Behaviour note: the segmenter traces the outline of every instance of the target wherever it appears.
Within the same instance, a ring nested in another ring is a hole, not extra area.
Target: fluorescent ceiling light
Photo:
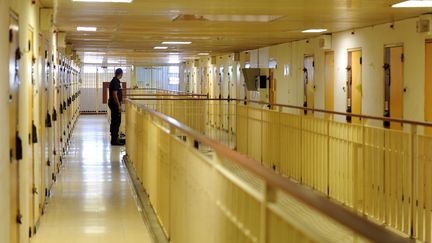
[[[187,45],[193,43],[189,41],[165,41],[163,42],[162,43],[162,44],[171,45]]]
[[[165,46],[157,46],[155,47],[154,48],[154,49],[159,50],[164,50],[169,48]]]
[[[206,56],[210,54],[208,53],[198,53],[198,55],[202,56]]]
[[[393,8],[419,8],[432,7],[432,1],[430,0],[408,0],[410,1],[406,1],[402,2],[392,5]]]
[[[77,27],[77,31],[93,31],[93,32],[97,30],[97,27]]]
[[[326,29],[306,29],[308,30],[303,30],[302,33],[318,33],[325,32],[328,30]]]
[[[100,3],[130,3],[134,0],[73,0],[73,2],[83,2]]]

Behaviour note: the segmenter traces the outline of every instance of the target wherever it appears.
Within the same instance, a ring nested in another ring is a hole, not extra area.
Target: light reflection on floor
[[[81,116],[75,129],[68,154],[64,160],[64,167],[54,187],[54,195],[49,201],[46,214],[41,218],[41,225],[38,232],[31,242],[36,243],[86,243],[101,242],[106,243],[129,242],[137,243],[151,242],[148,231],[142,220],[133,197],[126,170],[120,160],[125,148],[113,147],[109,144],[108,127],[105,116]]]

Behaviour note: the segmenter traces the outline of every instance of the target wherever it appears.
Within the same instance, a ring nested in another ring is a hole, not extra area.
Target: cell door
[[[398,46],[396,47],[385,47],[385,60],[384,64],[385,76],[385,95],[384,112],[384,116],[394,118],[403,119],[403,95],[404,91],[403,76],[403,46]],[[402,123],[389,122],[385,122],[383,126],[393,129],[402,129]]]
[[[428,40],[425,44],[425,111],[424,109],[425,115],[425,121],[432,122],[432,40]],[[430,127],[426,129],[427,134],[432,135],[432,127],[431,129]]]
[[[234,82],[233,77],[233,66],[229,64],[227,72],[228,87],[228,93],[226,98],[231,99],[233,96],[233,86]],[[228,124],[227,131],[232,132],[233,130],[233,126],[232,122],[233,122],[232,116],[233,108],[231,102],[227,101],[223,102],[226,104],[227,108],[227,112],[225,115],[228,122]]]
[[[214,66],[211,71],[212,72],[211,77],[212,77],[212,81],[210,82],[211,86],[212,98],[217,98],[218,96],[217,89],[218,91],[218,84],[217,86],[218,74],[217,68],[218,67]],[[217,107],[217,101],[210,101],[211,105],[211,125],[214,127],[216,127],[217,121],[216,113]]]
[[[21,215],[19,207],[20,203],[19,190],[19,165],[18,161],[22,159],[22,145],[20,135],[18,131],[19,123],[19,87],[20,83],[19,76],[19,60],[21,56],[19,45],[19,28],[18,19],[15,15],[11,13],[9,23],[9,39],[10,43],[9,58],[9,124],[10,155],[11,153],[10,162],[10,238],[10,242],[15,243],[19,242],[19,224],[21,224]]]
[[[220,99],[225,98],[226,90],[225,86],[227,86],[224,78],[225,74],[224,73],[224,66],[222,65],[220,65],[218,79],[219,94],[218,97]],[[218,103],[217,115],[218,119],[218,125],[217,127],[223,130],[227,128],[226,127],[224,116],[225,110],[226,110],[224,102],[220,101]]]
[[[34,34],[30,27],[28,33],[28,50],[29,50],[27,58],[29,59],[29,63],[31,63],[31,72],[30,78],[31,84],[29,104],[27,107],[29,107],[28,114],[29,119],[30,123],[28,124],[30,133],[29,134],[29,142],[31,145],[32,150],[31,159],[31,172],[32,170],[31,183],[33,192],[35,192],[36,186],[35,188],[36,180],[35,176],[37,172],[36,165],[36,145],[35,147],[36,139],[36,127],[34,118],[35,116],[35,101],[36,103],[35,94],[35,82],[36,62],[34,50]],[[33,234],[34,230],[33,229],[34,223],[36,217],[35,206],[37,203],[36,193],[32,193],[29,202],[29,225],[31,227],[30,238]]]
[[[50,139],[50,134],[52,134],[52,125],[53,127],[52,115],[50,112],[50,97],[52,96],[49,88],[50,84],[49,84],[51,72],[49,57],[49,45],[48,40],[45,44],[44,60],[43,77],[43,84],[45,104],[45,114],[43,114],[43,118],[45,115],[45,127],[44,131],[45,131],[43,135],[45,140],[43,148],[44,160],[41,161],[46,163],[42,172],[44,181],[41,189],[44,188],[45,190],[44,195],[49,197],[49,189],[51,186],[51,182],[50,177],[51,173],[50,168],[51,170],[51,161],[53,161],[51,156],[52,152],[51,146],[52,142]]]
[[[347,74],[348,78],[347,83],[347,113],[362,114],[362,59],[361,50],[356,50],[354,51],[348,51],[348,61]],[[351,122],[358,123],[360,122],[360,118],[348,116],[346,121]]]
[[[275,104],[276,102],[276,88],[275,77],[275,73],[274,69],[270,69],[269,74],[269,103],[271,104]],[[276,106],[269,105],[272,110],[275,110],[276,108]]]
[[[203,66],[199,72],[200,72],[200,92],[198,93],[203,94],[204,94],[206,89],[205,86],[205,71]]]
[[[335,52],[331,51],[325,53],[325,109],[331,111],[335,110],[334,109],[334,53]],[[326,117],[329,118],[331,117],[331,114],[326,113]]]
[[[42,163],[45,159],[43,151],[44,147],[45,140],[43,135],[44,133],[44,117],[46,106],[44,100],[45,94],[43,76],[44,59],[43,50],[44,50],[43,43],[43,38],[40,33],[38,36],[38,41],[39,45],[37,50],[37,63],[35,64],[37,68],[37,72],[38,82],[35,82],[34,102],[35,106],[35,114],[36,116],[34,120],[34,136],[38,135],[37,138],[38,142],[34,144],[34,156],[35,168],[34,173],[35,183],[33,186],[33,193],[35,198],[34,205],[34,212],[35,216],[34,221],[34,232],[42,212],[42,203],[44,200],[44,193],[42,193],[43,188],[45,187],[44,182],[44,175],[45,163]]]
[[[315,89],[314,78],[314,57],[312,56],[305,56],[304,61],[304,70],[303,68],[304,75],[304,107],[307,108],[314,108],[314,93]],[[305,114],[309,113],[305,109]]]

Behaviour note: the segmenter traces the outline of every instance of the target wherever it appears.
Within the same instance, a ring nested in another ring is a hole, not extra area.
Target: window
[[[169,85],[178,85],[179,83],[179,66],[169,66],[168,71],[168,75]]]

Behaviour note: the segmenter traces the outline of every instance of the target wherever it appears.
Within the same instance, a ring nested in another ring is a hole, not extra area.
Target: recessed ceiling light
[[[392,5],[393,8],[419,8],[432,7],[432,1],[428,0],[409,0],[407,1],[406,1],[395,4]]]
[[[155,47],[154,48],[154,49],[159,50],[164,50],[169,48],[165,46],[157,46]]]
[[[198,53],[198,55],[202,56],[206,56],[210,54],[208,53]]]
[[[134,0],[71,0],[74,2],[83,2],[100,3],[130,3]]]
[[[97,30],[97,27],[77,27],[77,31],[93,31],[93,32]]]
[[[171,45],[187,45],[193,43],[189,41],[165,41],[163,42],[162,43],[162,44]]]
[[[303,30],[302,33],[318,33],[325,32],[328,30],[326,29],[306,29],[308,30]]]

